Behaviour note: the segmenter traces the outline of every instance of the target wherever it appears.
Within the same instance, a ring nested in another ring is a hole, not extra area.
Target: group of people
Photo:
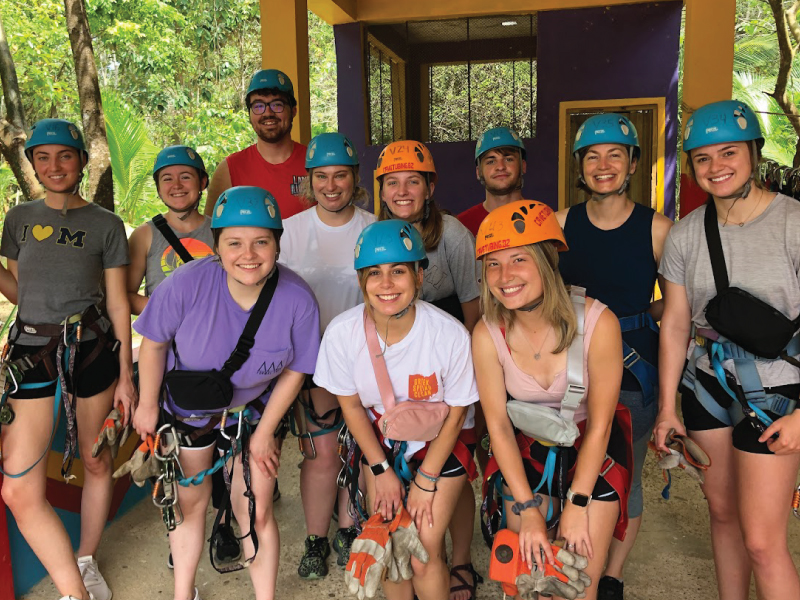
[[[428,560],[410,558],[411,574],[382,582],[388,600],[476,600],[480,581],[470,554],[477,506],[470,482],[483,473],[482,528],[489,541],[505,527],[519,534],[516,553],[530,574],[555,561],[552,540],[588,559],[586,599],[623,599],[623,570],[642,520],[642,468],[650,439],[660,452],[687,433],[711,458],[702,489],[708,501],[720,599],[747,599],[753,574],[759,599],[800,598],[800,582],[788,548],[787,527],[800,458],[800,419],[793,411],[800,392],[797,327],[800,304],[800,204],[764,188],[756,170],[764,141],[755,114],[743,103],[725,100],[698,108],[685,127],[686,168],[710,200],[677,224],[627,195],[642,154],[635,127],[624,115],[600,113],[585,120],[573,141],[577,181],[588,201],[555,213],[547,204],[522,198],[526,148],[514,130],[500,126],[482,133],[475,151],[476,176],[486,191],[484,201],[455,218],[438,207],[435,159],[421,141],[393,141],[380,154],[375,174],[381,199],[378,216],[363,209],[369,196],[360,184],[358,149],[341,133],[319,134],[305,147],[290,138],[297,104],[290,79],[278,70],[263,70],[253,76],[245,101],[257,142],[221,162],[210,179],[199,153],[185,146],[168,146],[157,157],[152,176],[167,210],[126,237],[121,219],[79,196],[88,154],[77,126],[56,118],[37,122],[25,148],[47,196],[10,209],[2,232],[0,292],[20,308],[2,356],[2,498],[64,600],[109,600],[112,595],[95,559],[113,493],[110,451],[91,452],[111,408],[145,440],[174,431],[183,475],[197,484],[181,487],[178,499],[183,519],[169,534],[175,600],[200,600],[195,580],[205,538],[205,515],[210,498],[224,509],[226,493],[243,537],[237,537],[229,521],[216,526],[212,542],[218,562],[246,560],[257,600],[275,599],[280,550],[279,527],[273,512],[287,417],[303,448],[300,487],[307,532],[297,575],[308,580],[326,576],[332,545],[340,567],[351,568],[351,549],[371,514],[388,521],[407,510]],[[79,451],[85,474],[77,562],[66,531],[45,496],[47,454],[59,417],[68,423],[63,476]],[[142,341],[138,354],[138,388],[134,383],[130,314]],[[223,456],[225,477],[203,478]],[[763,318],[753,314],[745,301],[764,304]],[[339,521],[332,543],[327,539],[332,518]],[[450,568],[443,542],[451,532]],[[664,299],[653,300],[656,281]],[[680,389],[682,420],[675,404]]]

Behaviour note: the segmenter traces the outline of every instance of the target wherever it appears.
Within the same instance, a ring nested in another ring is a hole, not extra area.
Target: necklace
[[[756,210],[760,203],[761,197],[760,195],[753,208],[745,219],[738,223],[738,227],[743,227],[746,222],[750,219]],[[722,226],[725,227],[728,222],[728,215],[738,199],[738,197],[728,210],[726,214],[725,220]]]
[[[526,342],[533,351],[534,349],[534,354],[533,356],[536,361],[539,361],[541,358],[541,352],[545,343],[549,336],[550,330],[553,328],[549,326],[547,332],[542,342],[538,351],[536,351],[527,336],[523,335]]]

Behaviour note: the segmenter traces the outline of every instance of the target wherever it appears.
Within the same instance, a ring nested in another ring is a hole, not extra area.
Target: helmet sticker
[[[420,162],[424,162],[425,158],[423,151],[421,146],[417,145],[414,149],[418,159]]]
[[[576,136],[576,141],[580,140],[582,135],[585,128],[584,124],[583,126],[582,124],[581,126],[578,130]]]
[[[403,243],[407,250],[410,251],[413,249],[413,242],[408,238],[403,239]]]
[[[524,233],[526,226],[525,219],[524,221],[524,216],[516,212],[512,216],[512,223],[516,231],[520,234]]]
[[[359,243],[356,245],[355,250],[355,257],[356,259],[359,258],[360,253],[361,243],[362,240],[359,240]]]
[[[509,129],[513,138],[518,141],[520,140],[520,137],[516,131],[512,129]]]
[[[79,136],[79,135],[78,131],[74,125],[69,125],[68,129],[70,133],[74,140],[78,140]]]
[[[268,212],[271,218],[275,218],[276,212],[275,213],[275,208],[271,200],[267,198],[265,198],[265,204],[267,207]]]
[[[308,155],[310,159],[313,159],[315,154],[315,147],[312,146],[309,150],[309,154]]]
[[[350,145],[346,143],[345,145],[348,156],[352,157],[354,154],[353,148]]]
[[[216,216],[219,217],[221,216],[223,212],[225,207],[224,205],[224,201],[217,206],[216,211]]]
[[[744,108],[740,105],[738,110],[734,110],[734,115],[736,118],[737,125],[744,131],[747,127],[747,120],[744,114]]]
[[[195,160],[196,156],[196,155],[191,149],[187,149],[187,154],[190,160]]]
[[[691,119],[687,124],[685,129],[684,136],[684,140],[688,140],[691,134],[691,129],[693,125],[693,119]]]
[[[285,85],[285,79],[283,75],[282,74],[278,74],[278,80],[281,85]]]
[[[411,226],[406,224],[400,231],[400,236],[405,248],[410,252],[413,248],[413,243],[410,237],[410,232],[406,229]]]
[[[620,119],[620,128],[623,134],[623,135],[628,136],[630,132],[630,130],[623,120]]]

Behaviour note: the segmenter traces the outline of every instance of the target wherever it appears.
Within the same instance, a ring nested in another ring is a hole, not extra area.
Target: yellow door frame
[[[578,109],[601,109],[606,112],[626,111],[638,108],[653,108],[656,121],[653,152],[655,159],[652,169],[654,184],[652,188],[651,207],[663,214],[665,202],[665,153],[666,131],[665,125],[666,117],[666,97],[651,97],[649,98],[632,98],[597,100],[567,101],[559,103],[559,140],[558,187],[558,206],[559,210],[566,208],[567,168],[571,154],[572,140],[567,139],[568,123],[568,114]]]

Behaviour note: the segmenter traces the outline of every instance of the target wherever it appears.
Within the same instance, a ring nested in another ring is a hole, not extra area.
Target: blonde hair
[[[365,208],[369,206],[370,200],[369,195],[366,189],[360,185],[359,165],[349,167],[352,169],[354,181],[354,188],[351,203],[361,208]],[[308,176],[303,179],[300,184],[299,197],[304,200],[310,205],[316,201],[311,182],[313,176],[314,168],[308,169]]]
[[[558,269],[558,251],[552,242],[546,241],[519,247],[530,255],[538,269],[543,286],[542,315],[554,328],[557,338],[557,345],[553,353],[559,353],[568,348],[577,334],[577,322],[569,292]],[[504,326],[509,332],[513,328],[516,317],[516,311],[507,309],[491,292],[487,283],[487,257],[483,256],[482,264],[481,291],[481,307],[489,324]]]
[[[423,213],[423,218],[421,222],[421,235],[426,252],[430,252],[436,249],[441,241],[443,234],[444,222],[441,210],[432,198],[427,198],[425,202],[423,210],[428,214]],[[381,207],[379,213],[378,220],[383,221],[397,218],[391,212],[388,207],[387,203],[380,198]],[[430,183],[429,173],[417,172],[425,180],[427,189],[430,190]],[[379,180],[379,193],[382,197],[383,183],[383,175]]]
[[[753,185],[760,189],[766,189],[760,177],[759,168],[762,158],[762,151],[755,140],[746,141],[748,145],[751,164],[751,169]],[[697,183],[697,179],[692,160],[692,150],[687,153],[685,169],[687,174],[693,183]]]

